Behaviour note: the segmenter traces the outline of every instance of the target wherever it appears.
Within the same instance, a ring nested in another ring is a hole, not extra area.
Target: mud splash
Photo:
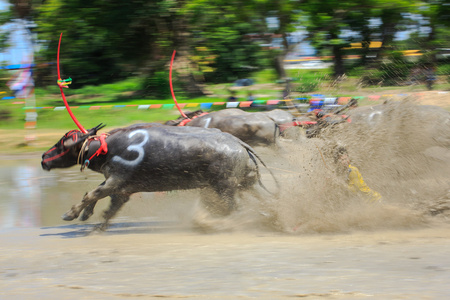
[[[212,220],[205,214],[196,216],[195,224],[201,228],[212,228],[216,230],[241,230],[246,227],[280,231],[293,234],[348,232],[358,230],[377,230],[415,228],[431,226],[435,223],[445,222],[450,208],[450,113],[437,107],[418,105],[412,98],[406,98],[401,101],[393,101],[372,108],[368,107],[358,108],[351,112],[353,122],[342,124],[324,131],[319,138],[307,139],[301,134],[295,140],[281,141],[278,149],[257,148],[269,167],[276,173],[281,185],[280,193],[276,197],[266,196],[264,204],[258,206],[256,201],[245,198],[241,203],[241,211],[229,218]],[[349,192],[344,177],[336,172],[337,166],[334,160],[335,149],[342,145],[348,150],[352,165],[358,167],[368,186],[382,195],[382,203],[372,203],[366,199]],[[270,186],[270,178],[265,173],[264,182]]]

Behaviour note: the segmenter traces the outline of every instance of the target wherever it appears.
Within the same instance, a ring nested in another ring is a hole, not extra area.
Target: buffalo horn
[[[94,135],[98,132],[97,131],[105,127],[106,125],[102,123],[101,123],[95,127],[88,130],[89,137],[90,135]]]

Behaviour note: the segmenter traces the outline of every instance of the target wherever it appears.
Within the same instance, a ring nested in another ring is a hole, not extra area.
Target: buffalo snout
[[[43,161],[41,163],[42,168],[47,171],[50,171],[51,168]]]

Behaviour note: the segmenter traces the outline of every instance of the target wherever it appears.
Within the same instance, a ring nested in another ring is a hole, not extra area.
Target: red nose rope
[[[78,127],[83,133],[88,133],[88,131],[81,125],[72,112],[69,106],[62,88],[68,88],[68,86],[71,82],[70,78],[66,80],[62,80],[60,74],[60,63],[59,65],[60,49],[61,41],[63,33],[62,34],[61,32],[58,46],[57,59],[57,67],[58,79],[57,83],[60,89],[61,95],[67,110],[72,119]]]

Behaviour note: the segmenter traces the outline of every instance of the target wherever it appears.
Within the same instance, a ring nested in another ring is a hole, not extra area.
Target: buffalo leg
[[[84,208],[83,212],[80,218],[81,221],[85,221],[91,217],[93,215],[95,206],[96,206],[97,202],[98,201],[94,201],[92,202]]]
[[[115,195],[111,195],[111,201],[108,210],[104,211],[103,216],[105,220],[97,229],[102,230],[106,230],[109,226],[109,221],[112,217],[116,215],[116,214],[120,209],[123,205],[125,203],[129,200],[129,195],[113,194]]]
[[[77,218],[80,214],[83,209],[92,204],[95,206],[95,202],[110,195],[114,192],[114,188],[118,184],[112,180],[108,180],[103,183],[93,190],[85,194],[81,202],[75,205],[73,205],[71,209],[65,213],[62,217],[63,220],[70,221]]]
[[[236,210],[235,191],[234,189],[226,189],[219,192],[218,192],[220,197],[224,203],[224,206],[225,210],[224,212],[226,216],[235,210]]]
[[[231,189],[230,191],[222,189],[219,190],[215,188],[214,189],[210,188],[205,188],[200,191],[200,198],[203,205],[208,211],[210,213],[215,216],[225,216],[230,214],[234,210],[235,206],[234,193]]]

